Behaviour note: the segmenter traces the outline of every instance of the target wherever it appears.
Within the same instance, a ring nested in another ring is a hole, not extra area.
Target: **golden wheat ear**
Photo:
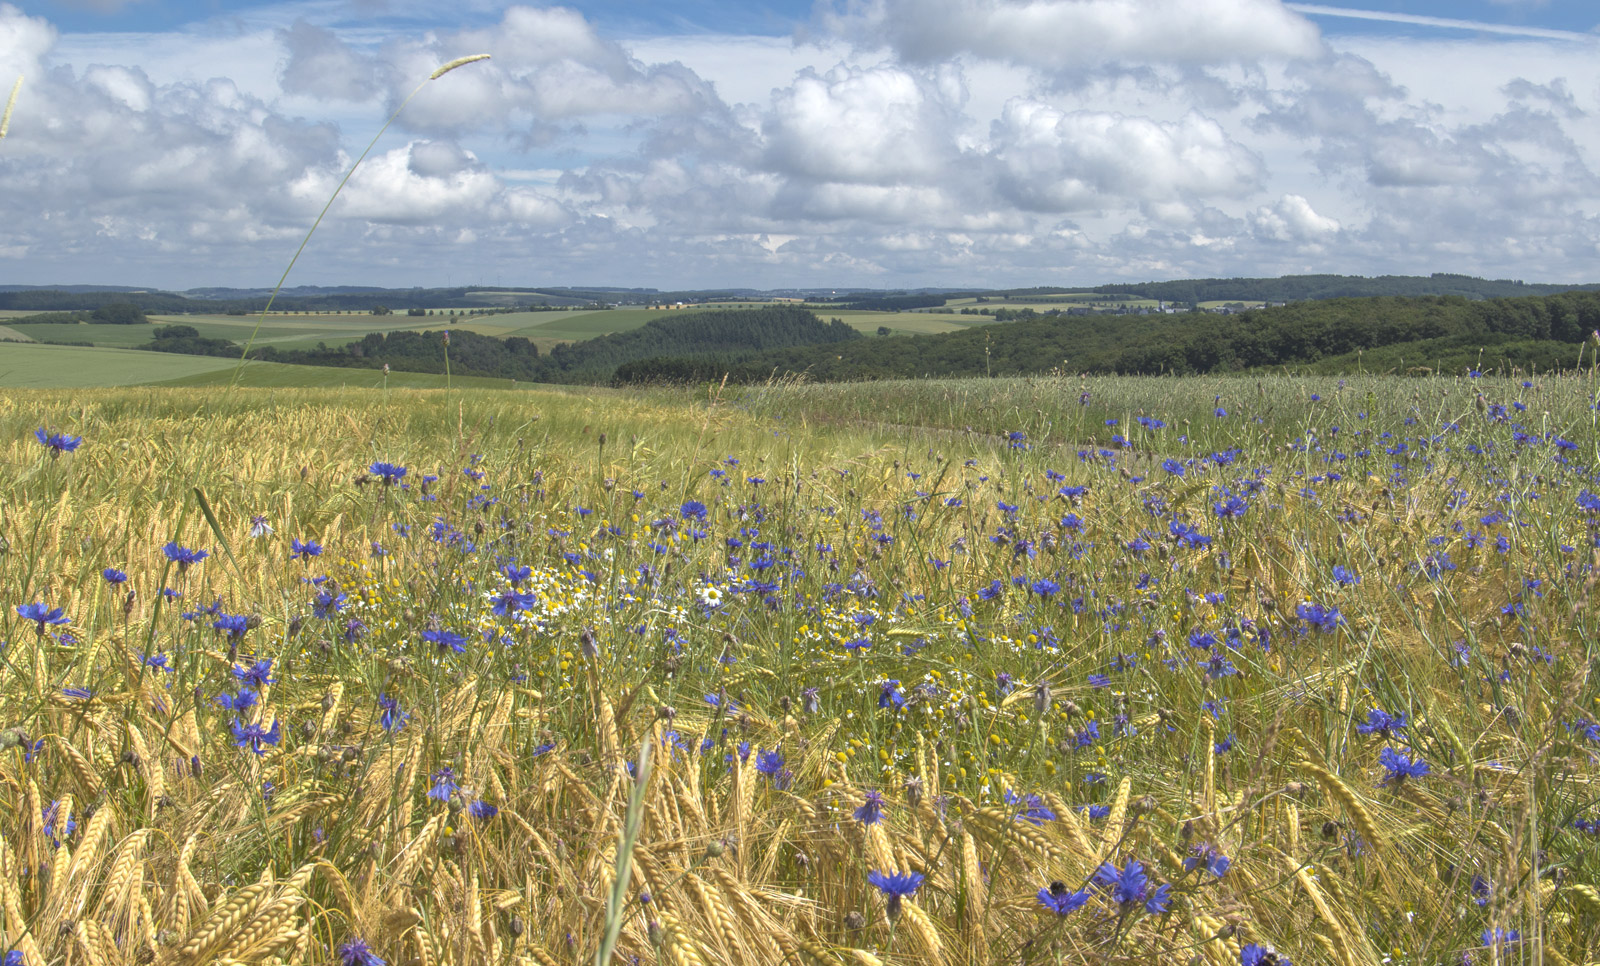
[[[0,139],[4,138],[8,132],[10,120],[18,98],[23,83],[24,75],[19,75],[12,89],[6,104],[3,115],[0,115]],[[456,65],[452,64],[440,69],[439,73]]]

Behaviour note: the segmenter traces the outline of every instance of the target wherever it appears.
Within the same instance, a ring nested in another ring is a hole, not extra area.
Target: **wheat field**
[[[1600,958],[1597,634],[1589,606],[1600,531],[1593,376],[1426,379],[1039,379],[646,392],[121,389],[10,392],[0,402],[0,941],[8,964],[364,963],[1340,964],[1585,963]]]

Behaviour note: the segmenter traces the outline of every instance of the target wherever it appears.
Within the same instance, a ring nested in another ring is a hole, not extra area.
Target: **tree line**
[[[1168,315],[1039,317],[952,333],[879,338],[826,347],[791,346],[730,361],[724,372],[735,382],[763,381],[774,375],[801,374],[821,382],[940,376],[1026,375],[1054,371],[1136,374],[1196,374],[1287,367],[1310,371],[1345,372],[1357,370],[1512,366],[1554,368],[1574,365],[1577,345],[1600,328],[1600,293],[1579,292],[1543,297],[1476,301],[1457,296],[1352,298],[1296,303],[1227,316],[1194,312]],[[617,379],[637,380],[652,372],[667,380],[704,381],[722,378],[723,372],[710,373],[711,358],[664,357],[619,368]]]

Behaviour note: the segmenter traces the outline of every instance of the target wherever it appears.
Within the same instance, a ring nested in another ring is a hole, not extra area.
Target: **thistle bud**
[[[1034,704],[1037,717],[1042,717],[1051,706],[1051,689],[1048,681],[1038,681],[1034,688]]]
[[[592,629],[586,628],[580,634],[580,650],[585,659],[590,660],[595,660],[598,656],[598,651],[594,634]]]

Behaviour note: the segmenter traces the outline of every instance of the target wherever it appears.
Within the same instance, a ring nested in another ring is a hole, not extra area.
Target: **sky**
[[[289,285],[598,285],[661,288],[1061,286],[1189,277],[1452,272],[1533,281],[1600,281],[1600,4],[1582,0],[581,0],[560,7],[472,0],[77,0],[0,3],[0,97],[24,77],[0,155],[0,283],[250,287],[274,284],[352,165],[398,110],[328,210],[287,280]],[[492,56],[429,80],[438,65],[476,53]]]

